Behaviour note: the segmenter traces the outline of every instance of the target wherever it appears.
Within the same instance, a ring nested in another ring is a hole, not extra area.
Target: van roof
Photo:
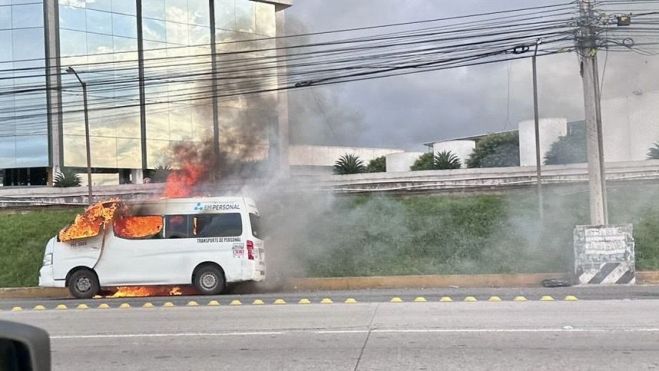
[[[128,204],[133,204],[156,203],[186,203],[209,202],[230,202],[228,201],[240,202],[253,203],[253,199],[246,197],[228,196],[226,197],[198,197],[176,198],[162,198],[158,199],[136,200],[129,200],[125,202]]]

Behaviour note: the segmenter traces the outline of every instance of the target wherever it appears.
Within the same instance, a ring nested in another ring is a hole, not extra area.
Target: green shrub
[[[369,162],[366,168],[366,171],[370,173],[382,172],[386,172],[386,157],[384,156],[380,156],[369,161]]]
[[[519,166],[520,162],[519,155],[519,137],[517,132],[507,132],[488,135],[476,142],[476,146],[466,163],[468,168],[502,167]]]
[[[460,160],[457,155],[450,151],[443,151],[439,152],[434,156],[433,163],[435,169],[443,170],[446,169],[460,169],[462,164]]]
[[[432,170],[434,169],[434,155],[432,152],[428,152],[421,155],[414,163],[410,168],[411,171]]]
[[[80,176],[73,170],[69,168],[62,168],[55,176],[53,183],[53,187],[75,187],[80,186],[81,182]]]
[[[364,165],[362,160],[356,155],[352,154],[345,154],[336,161],[334,168],[334,173],[341,175],[363,173],[366,169]]]

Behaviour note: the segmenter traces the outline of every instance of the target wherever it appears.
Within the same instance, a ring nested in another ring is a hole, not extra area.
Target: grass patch
[[[57,233],[62,227],[71,222],[79,210],[49,210],[45,209],[41,211],[30,211],[23,213],[12,213],[4,212],[0,213],[0,234],[2,250],[0,257],[0,287],[36,286],[38,282],[38,273],[47,241]]]

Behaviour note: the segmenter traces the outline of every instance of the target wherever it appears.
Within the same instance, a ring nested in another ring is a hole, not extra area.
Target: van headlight
[[[43,260],[43,266],[52,265],[52,258],[53,254],[51,253],[47,253],[46,255],[45,253]]]

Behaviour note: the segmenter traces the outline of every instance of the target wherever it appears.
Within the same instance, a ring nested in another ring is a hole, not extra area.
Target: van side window
[[[226,213],[224,214],[219,214],[199,215],[195,216],[193,231],[195,237],[230,237],[241,236],[243,230],[241,217],[241,213]]]
[[[249,215],[252,232],[252,235],[257,238],[262,239],[264,238],[263,233],[261,226],[260,216],[252,213],[249,214]]]
[[[138,215],[134,216],[121,216],[114,221],[113,227],[115,235],[120,238],[127,239],[157,239],[162,238],[163,222],[162,217],[157,215]]]
[[[190,217],[187,215],[166,215],[165,218],[165,238],[186,238],[190,237]]]

